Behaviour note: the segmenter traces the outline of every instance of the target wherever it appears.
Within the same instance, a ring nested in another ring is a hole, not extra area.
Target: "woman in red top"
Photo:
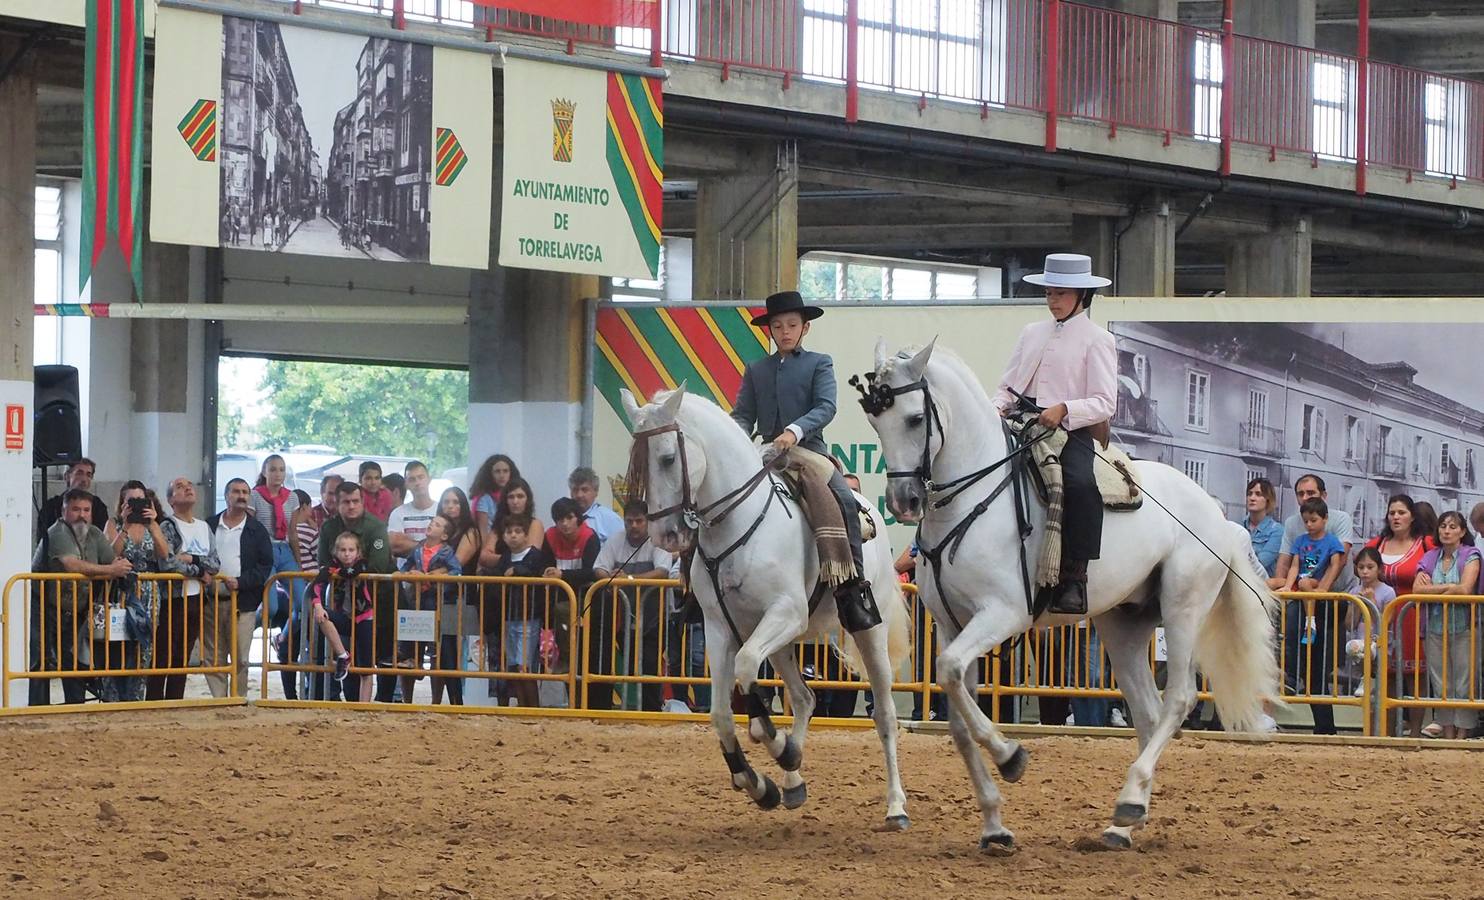
[[[1376,548],[1382,557],[1381,581],[1392,587],[1398,597],[1411,592],[1421,558],[1437,545],[1417,515],[1416,504],[1407,494],[1397,494],[1389,497],[1385,525],[1381,534],[1369,541],[1366,546]],[[1397,680],[1394,688],[1401,690],[1409,677],[1415,681],[1426,671],[1424,654],[1417,628],[1417,608],[1408,606],[1395,622],[1390,639],[1394,647],[1391,656]],[[1420,708],[1409,708],[1406,712],[1406,723],[1411,737],[1420,737],[1424,710]]]

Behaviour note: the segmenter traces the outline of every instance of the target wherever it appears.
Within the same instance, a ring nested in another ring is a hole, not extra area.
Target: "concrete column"
[[[498,256],[501,177],[497,170],[494,180],[490,268],[471,275],[468,427],[470,479],[487,456],[502,452],[512,457],[535,492],[538,515],[545,521],[551,501],[567,493],[566,477],[581,461],[584,398],[588,394],[586,356],[589,350],[586,328],[588,302],[600,295],[597,277],[503,268],[493,263]]]
[[[747,171],[701,179],[698,189],[696,231],[694,243],[694,293],[697,300],[759,300],[776,291],[798,288],[798,176],[796,151],[786,146],[766,145],[748,153]]]
[[[1140,208],[1115,240],[1117,256],[1117,268],[1113,288],[1117,296],[1164,297],[1174,296],[1175,251],[1175,224],[1171,219],[1168,203],[1158,196]]]
[[[0,412],[4,412],[6,443],[0,445],[0,577],[8,579],[11,575],[29,570],[34,525],[31,500],[34,399],[34,217],[35,160],[37,133],[36,84],[32,60],[22,57],[0,82],[0,186],[0,302],[0,322],[4,322],[4,336],[0,338]],[[25,627],[10,627],[6,646],[13,669],[26,669],[28,640]],[[16,589],[7,598],[6,620],[16,624],[26,621],[28,592]],[[27,704],[28,682],[18,681],[12,685],[6,703],[15,706]],[[0,59],[13,60],[20,49],[20,39],[0,37]],[[25,431],[17,447],[12,444],[11,432],[17,423]],[[19,423],[15,422],[12,407],[19,407]]]
[[[130,440],[129,475],[160,491],[174,478],[183,475],[199,482],[202,477],[201,433],[203,426],[200,403],[202,381],[199,325],[179,320],[134,319],[130,321],[129,369],[131,378],[133,415],[129,420]],[[191,250],[185,246],[145,243],[144,286],[146,302],[185,302],[198,293],[192,289]]]
[[[1312,241],[1309,218],[1301,216],[1290,219],[1275,227],[1266,235],[1234,241],[1228,248],[1227,261],[1226,294],[1233,297],[1306,297],[1311,295]]]
[[[1114,265],[1114,243],[1117,230],[1117,219],[1111,217],[1074,214],[1072,218],[1072,242],[1067,251],[1088,255],[1092,261],[1092,269],[1095,274],[1111,278]]]

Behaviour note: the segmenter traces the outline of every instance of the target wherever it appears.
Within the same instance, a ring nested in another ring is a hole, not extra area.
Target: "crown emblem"
[[[559,162],[571,162],[574,154],[574,135],[573,126],[577,103],[563,98],[556,98],[551,101],[553,121],[553,160]]]

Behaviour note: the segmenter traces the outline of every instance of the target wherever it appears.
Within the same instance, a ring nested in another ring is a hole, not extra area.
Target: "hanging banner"
[[[661,83],[656,79],[511,58],[505,62],[502,213],[499,263],[503,266],[620,277],[652,279],[658,277],[663,179],[663,125]]]
[[[493,86],[489,56],[376,37],[369,38],[248,19],[163,9],[159,14],[154,91],[151,240],[254,251],[486,268],[489,255]]]

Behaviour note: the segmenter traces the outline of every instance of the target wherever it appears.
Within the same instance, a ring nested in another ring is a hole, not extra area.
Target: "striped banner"
[[[729,412],[740,388],[744,366],[769,352],[765,332],[751,325],[750,319],[762,309],[715,307],[604,307],[598,311],[595,337],[594,384],[621,420],[627,421],[619,395],[620,388],[628,388],[642,405],[658,393],[686,381],[688,393],[700,394]]]
[[[654,276],[658,276],[663,197],[663,131],[662,90],[659,80],[609,72],[607,76],[607,157],[610,170],[642,254]]]
[[[108,244],[116,245],[130,271],[137,296],[142,294],[142,197],[144,49],[143,0],[86,0],[85,70],[84,75],[82,252],[79,265],[80,287],[86,285]]]
[[[106,318],[110,317],[110,304],[102,303],[93,304],[68,303],[64,304],[34,304],[34,316],[44,316]]]
[[[468,157],[454,132],[450,129],[439,127],[435,133],[435,181],[438,186],[451,186],[468,163]]]
[[[199,99],[177,126],[178,131],[198,160],[205,162],[215,162],[217,157],[216,142],[217,120],[217,105],[215,100]]]

